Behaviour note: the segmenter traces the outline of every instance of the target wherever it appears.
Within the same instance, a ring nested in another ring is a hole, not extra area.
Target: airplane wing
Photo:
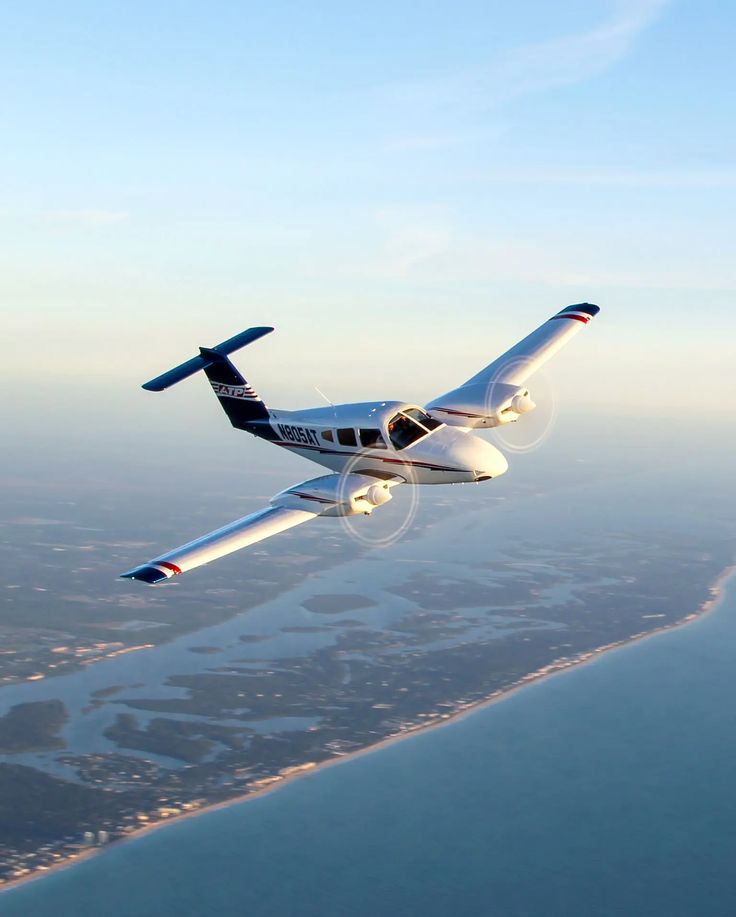
[[[429,402],[426,406],[428,412],[447,424],[468,428],[491,427],[514,421],[535,407],[524,384],[529,378],[587,324],[600,310],[597,305],[582,303],[566,307],[501,356],[457,388]]]
[[[268,507],[250,514],[122,574],[121,578],[137,580],[154,585],[320,516],[339,516],[371,513],[373,509],[391,499],[390,488],[404,481],[398,477],[386,480],[352,472],[351,474],[332,474],[309,480],[283,491],[272,498]]]

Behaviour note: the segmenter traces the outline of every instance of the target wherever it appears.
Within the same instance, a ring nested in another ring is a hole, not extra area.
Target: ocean
[[[732,578],[717,609],[693,624],[635,643],[528,687],[444,727],[427,731],[291,782],[268,795],[180,822],[109,849],[102,855],[0,895],[0,913],[6,917],[104,914],[108,917],[184,917],[209,914],[255,917],[386,917],[396,915],[472,917],[732,917],[736,912],[736,708],[736,580]]]

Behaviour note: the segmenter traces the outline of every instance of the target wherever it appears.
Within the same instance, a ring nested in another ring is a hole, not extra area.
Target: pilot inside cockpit
[[[391,442],[395,449],[401,450],[427,435],[441,424],[419,409],[411,408],[394,415],[388,423],[388,432]]]

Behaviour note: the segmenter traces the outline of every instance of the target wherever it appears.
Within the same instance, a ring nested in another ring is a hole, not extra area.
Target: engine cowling
[[[363,498],[374,507],[382,505],[388,502],[392,499],[392,495],[387,484],[383,483],[377,483],[369,487]]]
[[[433,416],[449,425],[470,428],[490,428],[516,421],[520,416],[533,410],[536,406],[527,389],[514,385],[496,382],[489,383],[471,383],[446,394],[427,405],[426,410]]]
[[[272,505],[295,509],[304,509],[328,516],[346,516],[371,513],[375,507],[385,504],[392,499],[390,488],[400,479],[378,480],[373,476],[356,473],[340,474],[336,473],[323,476],[303,482],[277,494],[271,501]]]
[[[535,409],[536,405],[530,396],[528,390],[516,395],[512,398],[510,407],[512,411],[519,415],[527,413]]]

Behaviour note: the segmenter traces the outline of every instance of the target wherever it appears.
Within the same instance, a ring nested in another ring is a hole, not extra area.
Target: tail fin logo
[[[212,381],[211,386],[213,390],[218,397],[227,397],[242,400],[261,401],[260,397],[250,385],[246,383],[242,385],[231,385]]]

